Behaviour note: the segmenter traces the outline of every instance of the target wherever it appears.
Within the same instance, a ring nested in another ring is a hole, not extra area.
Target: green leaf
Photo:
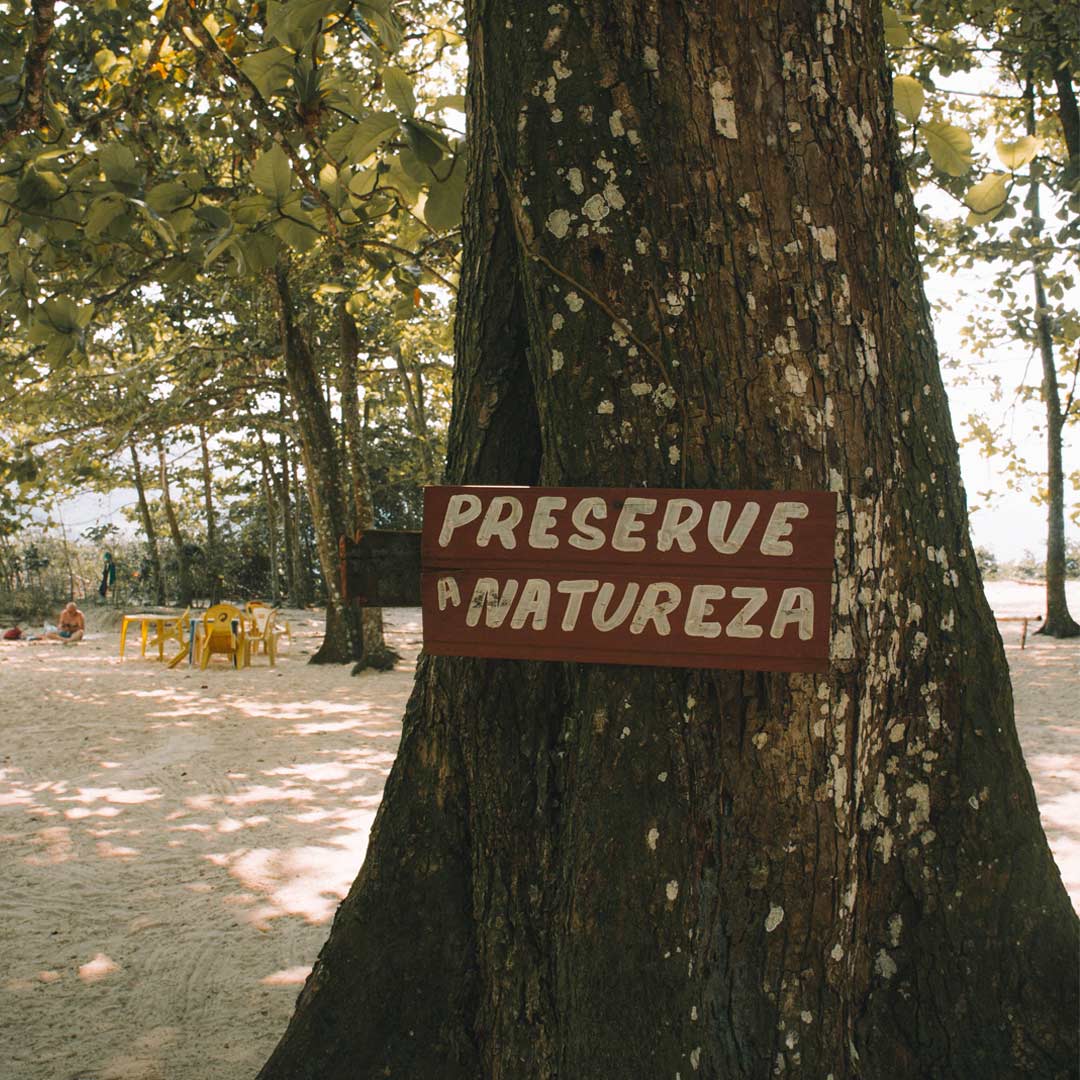
[[[969,170],[973,162],[972,152],[972,139],[968,132],[957,126],[938,121],[930,121],[921,126],[921,132],[932,161],[937,168],[951,176],[961,176]]]
[[[450,95],[441,95],[435,99],[431,106],[430,110],[433,114],[447,109],[460,112],[464,112],[466,107],[465,102],[465,96],[462,94],[454,94]]]
[[[264,97],[270,97],[285,88],[292,74],[293,66],[293,55],[281,45],[246,56],[239,64],[241,71],[253,82]]]
[[[352,163],[359,165],[366,159],[394,133],[399,129],[398,115],[388,112],[378,112],[363,118],[353,126],[353,132],[347,148],[347,155]]]
[[[388,67],[383,70],[382,74],[385,93],[392,105],[400,112],[410,116],[415,113],[416,101],[411,78],[398,67]]]
[[[85,230],[87,238],[92,242],[98,242],[104,233],[117,217],[124,213],[127,205],[126,201],[122,196],[114,194],[108,194],[95,199],[88,212],[85,223]]]
[[[427,184],[434,179],[432,170],[421,162],[414,152],[408,148],[403,148],[396,157],[406,174],[419,184]]]
[[[902,19],[893,8],[884,4],[883,10],[884,37],[887,45],[897,48],[907,45],[910,41],[910,35]]]
[[[157,184],[146,193],[146,204],[156,212],[162,214],[170,213],[191,202],[193,194],[185,185],[172,181]]]
[[[991,173],[976,183],[965,194],[964,201],[971,212],[966,220],[969,225],[983,224],[997,217],[1006,204],[1011,181],[1010,175],[1002,173]]]
[[[354,5],[354,17],[374,29],[386,51],[392,54],[401,46],[402,35],[396,18],[385,0],[361,0]]]
[[[465,169],[464,156],[459,156],[454,163],[454,167],[447,178],[441,182],[433,182],[429,190],[423,213],[425,221],[435,231],[445,231],[460,225],[464,193]]]
[[[450,153],[449,143],[438,129],[426,123],[413,119],[405,119],[404,126],[407,142],[420,161],[429,168],[439,163],[444,153]]]
[[[996,139],[995,150],[999,159],[1004,166],[1012,171],[1020,168],[1034,159],[1042,148],[1043,140],[1036,136],[1026,135],[1014,141],[1010,141],[1003,138]]]
[[[266,8],[266,24],[268,33],[278,41],[296,48],[300,48],[311,39],[320,21],[333,11],[338,5],[336,0],[270,0]]]
[[[276,235],[290,247],[299,252],[305,252],[311,250],[320,238],[317,230],[291,218],[283,218],[275,222],[273,228]]]
[[[110,182],[123,189],[137,188],[141,180],[141,175],[132,152],[126,147],[120,144],[108,144],[99,148],[97,155],[100,168]]]
[[[917,79],[906,75],[900,75],[893,78],[893,86],[894,106],[896,111],[911,123],[916,121],[923,107],[925,95],[922,85]]]
[[[392,158],[390,162],[390,168],[385,172],[380,174],[380,186],[391,188],[397,191],[406,205],[413,206],[419,199],[421,185],[403,168],[398,158]]]
[[[280,252],[280,242],[270,233],[260,232],[250,234],[244,237],[240,243],[247,266],[252,271],[258,271],[272,268],[277,262]]]
[[[255,225],[267,219],[275,204],[265,196],[254,194],[235,200],[231,205],[231,215],[237,224],[246,225]]]
[[[106,48],[102,48],[95,53],[93,60],[96,68],[100,74],[105,75],[117,64],[117,57],[112,51]]]
[[[252,180],[260,190],[279,205],[289,194],[292,178],[292,170],[287,156],[282,148],[276,142],[269,150],[259,155],[252,169]]]

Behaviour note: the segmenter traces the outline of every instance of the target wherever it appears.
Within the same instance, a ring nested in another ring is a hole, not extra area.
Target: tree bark
[[[159,464],[159,482],[162,495],[162,501],[178,565],[178,606],[187,608],[193,601],[194,591],[190,567],[190,560],[185,546],[169,488],[167,462],[164,442],[159,436],[156,441]]]
[[[332,419],[306,338],[296,320],[286,267],[278,266],[274,273],[281,339],[290,394],[297,411],[301,446],[319,560],[326,590],[327,610],[326,632],[321,646],[311,658],[311,663],[341,663],[360,661],[363,654],[362,627],[358,609],[344,603],[341,590],[338,538],[350,531],[340,461]]]
[[[153,589],[156,606],[163,606],[166,601],[165,579],[163,574],[156,529],[145,492],[145,486],[141,464],[134,442],[128,442],[133,470],[133,481],[136,489],[140,516],[146,538],[147,551],[153,580]]]
[[[363,869],[344,903],[263,1080],[363,1077],[607,1080],[614,1077],[755,1078],[776,1075],[857,1080],[1075,1075],[1078,926],[1046,842],[1015,732],[1007,666],[971,551],[957,456],[915,252],[912,203],[899,164],[877,0],[819,6],[649,3],[470,2],[469,168],[448,472],[449,482],[834,490],[838,505],[831,671],[821,676],[439,658],[423,659]]]

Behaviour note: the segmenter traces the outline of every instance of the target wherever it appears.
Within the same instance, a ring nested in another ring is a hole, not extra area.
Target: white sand
[[[93,633],[79,646],[0,644],[0,958],[0,1078],[15,1080],[233,1080],[254,1076],[286,1025],[295,997],[361,861],[396,745],[420,636],[418,611],[390,612],[390,640],[408,659],[392,673],[350,677],[348,667],[306,665],[321,636],[321,621],[308,614],[293,614],[294,642],[272,672],[261,657],[253,669],[168,670],[149,660],[118,661],[116,631]],[[1020,731],[1050,839],[1075,902],[1080,901],[1080,643],[1031,637],[1021,653],[1019,623],[1001,626],[1014,679]],[[1030,585],[991,583],[991,602],[997,613],[1041,613],[1042,591]],[[1074,612],[1080,611],[1079,588],[1070,596]]]

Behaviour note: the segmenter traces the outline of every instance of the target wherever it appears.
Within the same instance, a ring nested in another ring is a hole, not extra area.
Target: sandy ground
[[[232,1080],[254,1076],[286,1024],[296,993],[362,860],[369,831],[394,754],[420,636],[418,611],[389,612],[390,640],[406,658],[394,672],[350,677],[348,668],[305,665],[321,637],[321,621],[308,613],[292,613],[295,639],[272,672],[261,659],[253,669],[166,670],[155,661],[117,658],[118,632],[93,629],[80,646],[0,644],[0,957],[0,1080]],[[1031,636],[1021,652],[1019,623],[1000,624],[1013,677],[1020,733],[1050,839],[1075,903],[1080,902],[1080,641],[1058,642]],[[990,583],[991,604],[998,614],[1036,614],[1042,610],[1041,588],[1017,583]],[[1079,587],[1070,596],[1074,611],[1080,611]]]

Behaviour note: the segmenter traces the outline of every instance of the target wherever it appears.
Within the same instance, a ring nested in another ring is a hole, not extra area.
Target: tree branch
[[[40,126],[44,114],[46,61],[49,47],[55,24],[55,0],[33,0],[31,33],[23,68],[23,82],[20,107],[0,132],[0,147],[15,137]]]

